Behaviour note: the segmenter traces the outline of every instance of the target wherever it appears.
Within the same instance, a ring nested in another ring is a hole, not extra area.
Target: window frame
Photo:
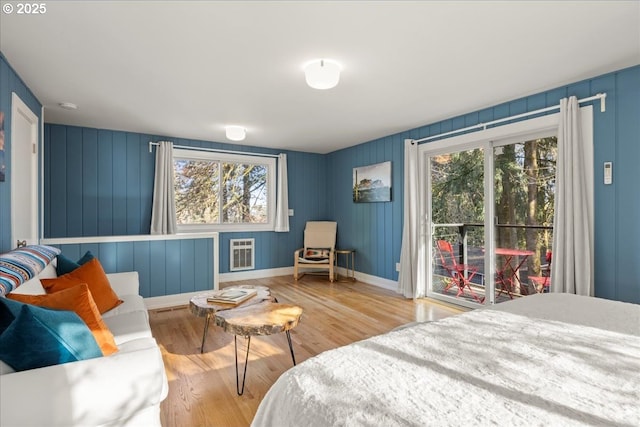
[[[265,166],[267,170],[267,223],[224,223],[220,222],[215,224],[176,224],[178,233],[230,232],[239,231],[245,232],[264,231],[275,231],[276,197],[276,177],[277,173],[276,164],[276,159],[271,157],[225,153],[210,151],[205,151],[177,148],[173,148],[173,155],[174,165],[176,160],[191,160],[248,164],[255,164]],[[222,218],[222,213],[220,212],[220,218]]]

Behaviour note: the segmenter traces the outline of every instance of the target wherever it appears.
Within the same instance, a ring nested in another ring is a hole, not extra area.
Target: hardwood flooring
[[[160,407],[163,427],[184,426],[249,426],[260,402],[270,387],[292,364],[285,334],[252,337],[244,396],[238,396],[236,392],[233,337],[212,324],[209,328],[203,355],[200,350],[205,318],[194,316],[186,306],[150,311],[151,328],[162,350],[169,383],[169,395]],[[396,327],[414,321],[435,320],[459,313],[459,309],[428,300],[413,301],[402,297],[394,292],[360,282],[338,283],[330,284],[325,277],[305,276],[296,283],[291,276],[223,283],[221,288],[237,284],[256,284],[268,286],[279,302],[298,305],[304,309],[300,323],[291,333],[296,360],[299,363],[324,351],[387,332]],[[238,338],[239,356],[244,356],[245,338]]]

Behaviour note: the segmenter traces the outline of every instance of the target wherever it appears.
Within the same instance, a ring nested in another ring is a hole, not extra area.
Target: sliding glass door
[[[427,296],[470,307],[506,301],[549,290],[552,234],[557,148],[553,118],[542,117],[473,134],[469,134],[421,146],[423,181],[425,185],[426,250],[427,278]]]
[[[484,148],[474,148],[455,152],[445,152],[429,156],[428,163],[431,200],[430,208],[432,244],[431,292],[444,299],[455,299],[466,302],[480,304],[485,300],[484,249],[484,220],[485,216],[484,171]]]
[[[557,143],[556,136],[551,136],[493,145],[495,236],[494,252],[495,256],[495,302],[500,302],[532,294],[549,291],[552,235],[553,227]]]

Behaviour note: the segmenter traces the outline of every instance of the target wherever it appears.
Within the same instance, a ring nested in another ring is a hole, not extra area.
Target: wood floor
[[[163,427],[184,426],[249,426],[260,402],[270,387],[292,364],[285,334],[256,337],[252,338],[244,396],[237,396],[236,391],[233,337],[214,325],[210,326],[202,355],[200,349],[205,318],[193,316],[186,305],[170,309],[150,311],[150,320],[152,331],[162,350],[169,383],[169,395],[160,407]],[[459,313],[458,309],[427,300],[414,301],[403,298],[394,292],[360,282],[338,283],[330,284],[325,277],[316,277],[307,275],[296,283],[291,276],[236,282],[222,283],[221,288],[237,284],[257,284],[269,286],[278,302],[298,305],[304,309],[300,323],[291,333],[296,360],[299,363],[324,351],[377,335],[409,322],[435,320]],[[245,338],[238,338],[240,355],[244,355]]]

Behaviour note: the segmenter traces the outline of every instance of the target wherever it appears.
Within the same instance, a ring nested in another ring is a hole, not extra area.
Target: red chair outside
[[[542,276],[529,276],[529,280],[533,283],[539,293],[549,293],[550,289],[551,281],[550,274],[551,276],[551,272],[552,252],[547,250],[546,257],[547,264],[542,266]]]
[[[480,298],[476,295],[471,286],[471,281],[477,272],[477,267],[458,263],[454,254],[453,249],[450,243],[444,240],[437,240],[437,246],[442,266],[448,273],[452,279],[445,287],[444,292],[447,292],[452,287],[457,286],[458,290],[456,296],[459,297],[464,294],[466,288],[470,294],[478,303],[483,303],[484,298]]]

